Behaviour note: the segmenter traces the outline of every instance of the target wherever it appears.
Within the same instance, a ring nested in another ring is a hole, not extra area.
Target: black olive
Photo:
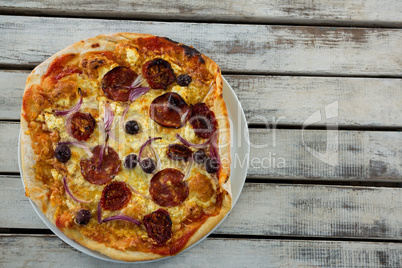
[[[138,161],[137,156],[136,154],[131,154],[127,155],[124,161],[124,167],[128,169],[134,169],[137,165]]]
[[[129,134],[133,134],[131,135],[137,134],[140,130],[140,128],[138,124],[135,120],[132,120],[128,121],[125,125],[125,131]]]
[[[71,157],[71,151],[69,147],[67,145],[63,144],[60,144],[56,147],[55,152],[55,156],[57,160],[63,163],[67,162]]]
[[[204,150],[200,149],[196,151],[193,155],[194,162],[198,164],[202,164],[206,161],[207,157]]]
[[[82,209],[77,212],[75,220],[77,224],[84,225],[88,224],[92,216],[90,211],[85,209]]]
[[[150,174],[156,169],[156,165],[155,161],[150,158],[146,158],[140,162],[140,165],[144,172]]]
[[[186,74],[182,74],[184,75],[179,75],[177,78],[177,84],[180,86],[188,86],[191,82],[192,80],[190,76]]]
[[[208,158],[205,162],[205,167],[207,172],[210,173],[216,173],[219,169],[219,162],[214,158]]]

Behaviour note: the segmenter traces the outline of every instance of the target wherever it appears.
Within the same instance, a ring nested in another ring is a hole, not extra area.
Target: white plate
[[[231,167],[230,178],[232,194],[232,209],[239,198],[246,178],[248,166],[249,146],[249,137],[248,128],[245,116],[240,103],[237,98],[234,91],[224,77],[223,79],[223,96],[226,103],[231,125],[230,134],[231,132]],[[48,228],[62,240],[74,248],[90,256],[107,261],[118,263],[126,263],[128,262],[118,261],[113,259],[96,251],[91,250],[81,245],[68,237],[54,225],[50,222],[36,204],[29,199],[30,202],[38,215]],[[19,138],[18,147],[18,152],[19,168],[22,178],[20,144],[20,140]],[[213,230],[189,248],[194,246],[203,240],[219,226],[224,220],[224,218]],[[170,258],[169,257],[144,262],[150,262]],[[143,262],[134,262],[137,263],[145,263]],[[22,183],[24,184],[24,180],[22,179]]]

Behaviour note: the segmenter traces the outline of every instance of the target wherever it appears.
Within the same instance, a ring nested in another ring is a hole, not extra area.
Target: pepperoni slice
[[[129,68],[123,66],[119,66],[114,68],[107,73],[106,73],[101,82],[101,86],[103,91],[108,98],[115,101],[121,101],[125,102],[128,101],[131,90],[130,87],[138,75],[134,71]]]
[[[161,206],[168,207],[172,207],[180,205],[189,195],[189,191],[187,183],[182,181],[184,177],[184,174],[178,170],[170,168],[167,168],[155,174],[151,180],[149,192],[154,202]]]
[[[93,155],[90,159],[86,160],[81,160],[80,164],[81,168],[81,172],[85,180],[93,184],[101,185],[109,182],[117,175],[121,165],[121,162],[117,153],[113,148],[107,147],[103,156],[102,165],[99,170],[99,160],[102,149],[103,151],[103,146],[98,145],[92,151]]]
[[[175,81],[175,76],[172,68],[170,63],[160,58],[156,58],[145,63],[142,68],[143,75],[146,79],[151,88],[156,89],[167,89],[167,86]]]
[[[192,150],[188,147],[184,145],[180,144],[171,144],[169,145],[168,146],[167,153],[167,157],[173,160],[181,160],[187,162],[191,159],[192,155]]]
[[[185,101],[181,97],[179,94],[172,92],[168,92],[158,97],[153,100],[150,106],[150,117],[156,122],[161,125],[165,127],[175,128],[179,128],[183,126],[184,121],[182,118],[185,113],[189,108]]]
[[[129,188],[125,182],[120,181],[116,181],[109,184],[103,189],[101,199],[101,205],[104,210],[109,210],[113,211],[122,209],[123,208],[127,205],[130,200],[132,194]]]
[[[153,239],[158,245],[162,245],[166,243],[170,239],[172,235],[172,222],[169,213],[163,209],[159,209],[143,217],[143,222],[149,237]]]
[[[70,116],[67,120],[66,128],[68,133],[73,137],[79,141],[84,141],[88,140],[91,135],[94,131],[96,125],[96,121],[95,120],[90,113],[75,112],[71,117]]]
[[[189,121],[193,128],[196,135],[201,138],[209,138],[216,131],[217,127],[217,122],[214,113],[210,110],[209,109],[205,103],[199,103],[195,105],[194,105],[192,109],[192,114],[189,120]]]

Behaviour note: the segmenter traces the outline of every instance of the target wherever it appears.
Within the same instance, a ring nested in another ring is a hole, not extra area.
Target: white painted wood
[[[61,49],[78,41],[101,34],[126,31],[133,32],[144,32],[168,37],[174,40],[193,46],[216,61],[225,72],[293,74],[336,75],[400,76],[402,68],[402,49],[402,29],[313,27],[230,24],[177,23],[141,21],[85,19],[33,17],[2,16],[0,20],[0,25],[4,25],[0,30],[3,42],[0,43],[0,64],[10,66],[34,66]]]
[[[396,79],[315,77],[274,76],[224,75],[236,92],[246,115],[249,124],[283,124],[288,125],[292,124],[301,125],[315,112],[319,110],[324,111],[325,106],[338,102],[338,117],[326,119],[324,115],[322,121],[314,123],[313,125],[337,124],[341,126],[402,126],[402,118],[400,114],[402,110],[402,79]],[[8,71],[0,70],[0,119],[7,120],[19,120],[24,85],[29,71]]]
[[[141,267],[237,267],[399,267],[402,263],[402,243],[381,243],[359,242],[329,241],[279,240],[209,238],[199,244],[173,258],[146,264],[141,264]],[[0,253],[1,263],[6,267],[111,267],[134,267],[131,263],[118,265],[96,259],[74,250],[59,239],[53,236],[0,235]]]
[[[276,129],[250,129],[250,141],[251,152],[249,157],[250,165],[247,177],[254,178],[295,179],[338,180],[400,181],[402,178],[402,132],[356,131],[341,131]],[[0,172],[18,172],[17,155],[17,150],[19,127],[19,123],[0,122],[0,147],[2,151],[0,155]],[[244,166],[248,158],[233,157],[234,165]],[[327,156],[320,156],[316,154],[324,154],[328,152]],[[240,129],[235,131],[244,131]]]
[[[137,1],[123,0],[115,2],[105,0],[85,1],[70,0],[66,1],[57,0],[49,1],[38,0],[24,1],[18,1],[0,0],[0,9],[17,14],[39,14],[69,16],[73,15],[83,17],[87,16],[124,18],[133,19],[151,19],[158,20],[162,19],[183,20],[224,21],[272,23],[327,24],[359,25],[400,26],[402,21],[400,15],[402,8],[401,2],[396,0],[384,0],[380,2],[375,0],[360,1],[356,0],[346,1],[315,1],[311,0],[277,1],[251,0],[210,1],[206,0],[193,1],[189,0],[183,1],[166,0],[162,2],[158,0]]]
[[[231,213],[221,226],[216,230],[215,234],[262,235],[273,236],[289,236],[374,239],[402,239],[402,189],[398,188],[352,187],[342,186],[290,185],[253,183],[246,183],[239,200]],[[48,229],[36,214],[25,196],[20,177],[14,176],[0,176],[0,203],[4,205],[0,206],[0,228]]]

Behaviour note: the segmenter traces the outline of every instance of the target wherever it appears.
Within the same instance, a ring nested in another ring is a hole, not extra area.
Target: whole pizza
[[[222,94],[222,79],[220,70],[216,63],[193,48],[166,38],[145,34],[117,33],[84,40],[62,50],[35,68],[28,77],[23,98],[21,125],[21,159],[26,195],[33,200],[52,223],[70,238],[92,250],[98,251],[114,259],[126,261],[143,261],[174,255],[190,246],[207,234],[220,222],[231,209],[230,172],[230,131],[229,120]]]

